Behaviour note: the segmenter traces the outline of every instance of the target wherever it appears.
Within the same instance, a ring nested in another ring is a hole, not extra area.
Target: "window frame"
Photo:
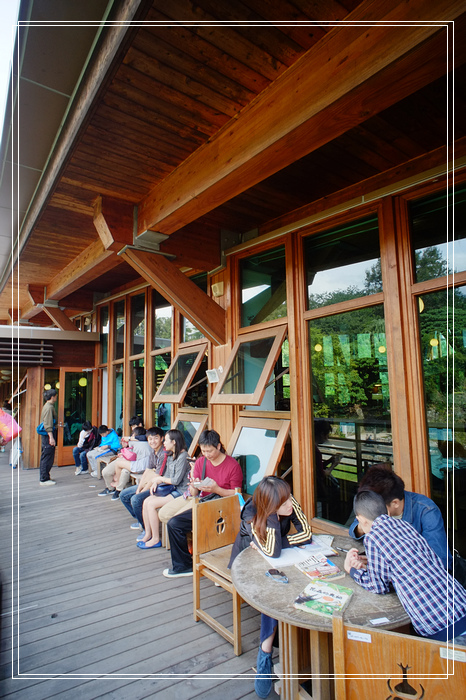
[[[152,400],[155,403],[181,403],[184,399],[193,378],[198,370],[207,351],[208,347],[208,341],[197,341],[195,344],[185,345],[179,348],[177,352],[173,358],[171,363],[164,378],[156,392]],[[197,350],[197,356],[194,361],[193,365],[186,378],[180,390],[177,394],[161,394],[170,376],[180,357],[192,353]]]
[[[206,428],[209,416],[206,414],[196,413],[178,412],[175,419],[172,423],[171,429],[178,429],[177,426],[179,421],[184,421],[191,422],[199,420],[199,427],[193,437],[191,445],[187,450],[189,455],[193,456],[197,448],[200,435]]]
[[[287,334],[288,327],[287,323],[242,334],[237,338],[229,356],[220,379],[210,399],[210,404],[217,405],[260,405],[264,396],[267,382],[278,359],[284,341]],[[221,392],[240,347],[243,343],[274,337],[273,343],[266,361],[253,393],[243,394],[222,394]]]

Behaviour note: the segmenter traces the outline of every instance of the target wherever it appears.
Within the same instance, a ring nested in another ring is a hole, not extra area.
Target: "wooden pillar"
[[[43,404],[43,399],[44,369],[40,366],[27,369],[27,391],[21,395],[21,407],[20,411],[22,432],[21,434],[23,450],[23,464],[25,468],[39,468],[40,455],[41,449],[41,439],[36,432],[36,428],[40,421],[40,417]]]

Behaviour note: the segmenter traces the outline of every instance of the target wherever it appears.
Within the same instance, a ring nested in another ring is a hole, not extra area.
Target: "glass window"
[[[142,359],[131,362],[131,415],[142,416],[144,415],[144,360]]]
[[[152,357],[152,362],[154,382],[154,388],[158,390],[171,364],[171,352],[167,352],[156,355]],[[171,405],[163,403],[153,403],[154,411],[152,424],[156,425],[164,430],[170,429],[171,423]]]
[[[100,326],[99,328],[101,336],[100,340],[101,356],[101,364],[108,363],[108,345],[109,323],[109,311],[108,306],[101,306],[100,309]]]
[[[166,348],[171,346],[172,330],[172,325],[173,307],[166,301],[164,297],[155,290],[152,291],[152,300],[154,317],[153,332],[153,350]]]
[[[256,419],[242,418],[238,422],[227,449],[227,453],[233,456],[241,465],[243,472],[243,492],[252,494],[259,481],[264,477],[275,473],[284,448],[285,441],[289,433],[290,421],[280,421],[264,419]]]
[[[418,300],[418,311],[423,369],[424,396],[429,444],[432,497],[441,510],[451,537],[455,529],[456,547],[461,551],[466,545],[466,440],[466,285],[448,291],[444,290],[422,295]]]
[[[185,396],[187,390],[201,364],[207,349],[207,342],[193,347],[186,347],[179,350],[163,380],[158,388],[153,400],[159,402],[181,403]]]
[[[183,404],[185,407],[198,408],[207,408],[208,402],[208,384],[206,372],[208,368],[208,358],[205,354],[202,359],[201,363],[194,376],[190,382],[183,400]]]
[[[80,372],[71,372],[65,372],[64,407],[63,446],[73,446],[77,444],[83,421],[92,417],[92,375],[84,374]]]
[[[124,356],[125,323],[125,300],[121,300],[114,303],[114,332],[115,334],[114,359],[122,359]]]
[[[380,252],[377,215],[372,215],[359,220],[351,222],[325,232],[306,237],[303,242],[307,278],[308,308],[312,309],[383,291],[380,260]]]
[[[241,308],[241,325],[245,327],[271,320],[286,317],[287,313],[286,290],[285,246],[278,247],[240,260]]]
[[[124,377],[123,364],[114,365],[114,390],[115,422],[114,426],[108,426],[113,428],[117,431],[123,429],[123,399]]]
[[[318,516],[344,525],[351,515],[353,498],[358,482],[367,468],[373,463],[392,461],[392,445],[385,323],[382,306],[373,306],[310,321],[310,345],[315,446],[315,488]],[[341,461],[329,475],[330,461],[337,454]]]
[[[130,301],[131,305],[131,355],[144,354],[144,341],[146,329],[145,326],[145,294],[141,294],[136,296],[131,297]]]
[[[60,386],[59,379],[59,370],[55,369],[45,369],[44,376],[44,390],[55,389],[59,391]]]
[[[443,276],[449,273],[466,270],[466,183],[454,190],[443,191],[411,203],[409,207],[411,227],[411,238],[414,251],[415,279],[419,282]]]
[[[237,339],[226,365],[224,372],[211,398],[211,403],[228,404],[260,405],[266,391],[266,384],[279,357],[286,332],[286,326],[280,326],[274,329],[270,329],[248,333],[241,336]],[[271,409],[274,399],[274,388],[272,387],[270,392],[271,400]]]
[[[193,323],[183,316],[181,316],[182,321],[182,342],[189,342],[203,339],[205,336]],[[207,294],[207,273],[202,273],[189,278],[200,289]]]
[[[179,413],[177,417],[177,421],[174,428],[179,430],[183,434],[189,455],[193,455],[196,450],[200,434],[205,428],[207,423],[208,417],[207,415],[193,416],[186,413]]]

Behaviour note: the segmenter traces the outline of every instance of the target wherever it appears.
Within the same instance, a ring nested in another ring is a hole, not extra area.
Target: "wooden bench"
[[[360,700],[360,698],[379,698],[386,700],[411,697],[415,700],[431,698],[437,700],[452,700],[463,697],[466,689],[466,646],[436,641],[397,632],[344,624],[341,613],[333,617],[333,653],[335,680],[335,700]]]
[[[96,464],[97,478],[101,479],[102,477],[101,473],[103,468],[111,462],[117,459],[117,455],[114,454],[110,455],[106,455],[101,457],[97,457],[95,461]]]

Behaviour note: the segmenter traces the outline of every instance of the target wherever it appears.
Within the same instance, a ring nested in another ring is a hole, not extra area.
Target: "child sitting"
[[[419,635],[440,641],[445,641],[466,633],[466,591],[445,569],[438,555],[433,551],[424,538],[406,521],[388,516],[383,496],[369,490],[358,492],[354,499],[353,506],[359,525],[365,534],[364,541],[366,556],[360,556],[355,548],[349,551],[345,560],[345,569],[357,583],[367,590],[378,594],[389,593],[391,583],[402,605],[409,616],[415,630]]]

